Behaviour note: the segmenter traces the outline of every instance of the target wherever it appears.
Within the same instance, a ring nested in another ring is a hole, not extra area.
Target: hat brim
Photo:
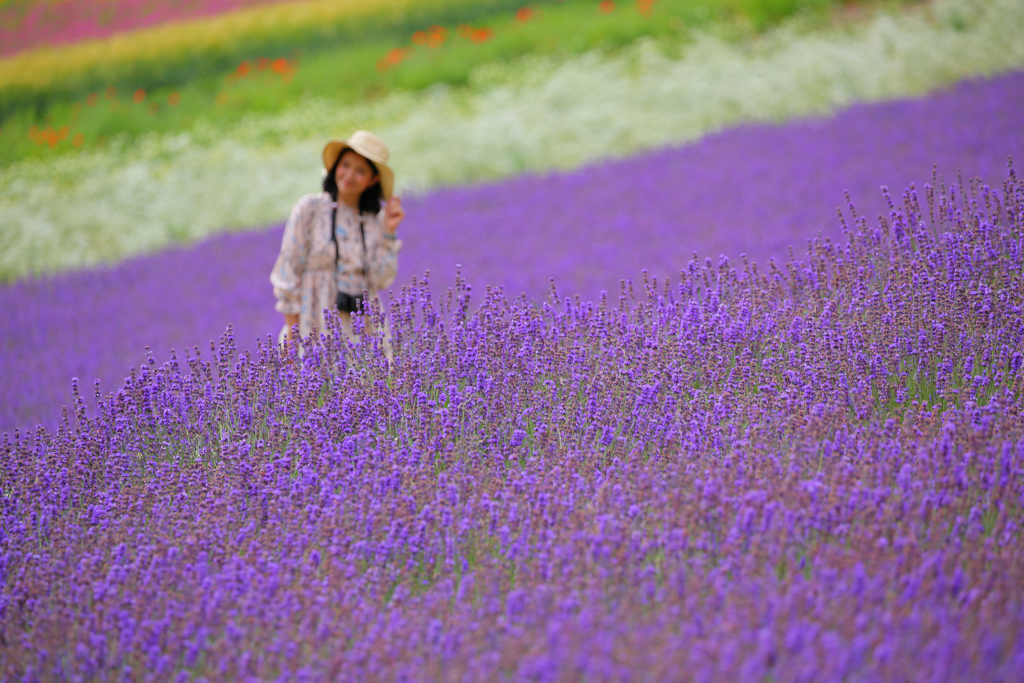
[[[322,156],[325,172],[332,168],[344,150],[350,149],[372,162],[378,171],[383,196],[385,200],[391,198],[394,186],[394,171],[385,163],[374,159],[372,155],[351,145],[347,141],[337,140],[332,140],[324,147]]]

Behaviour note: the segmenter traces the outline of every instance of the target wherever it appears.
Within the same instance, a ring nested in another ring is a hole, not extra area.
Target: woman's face
[[[335,171],[335,179],[338,189],[339,198],[358,200],[363,191],[375,184],[379,178],[366,158],[350,149],[344,151]]]

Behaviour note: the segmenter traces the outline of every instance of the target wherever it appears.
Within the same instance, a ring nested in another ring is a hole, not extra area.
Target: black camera
[[[364,304],[363,295],[351,295],[347,293],[338,291],[336,297],[336,307],[340,312],[351,313],[362,310]]]

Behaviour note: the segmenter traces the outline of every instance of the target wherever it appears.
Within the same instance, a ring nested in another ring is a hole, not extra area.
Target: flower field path
[[[544,300],[553,277],[560,295],[596,300],[603,289],[617,299],[622,278],[640,279],[642,271],[675,281],[694,254],[717,261],[722,253],[735,261],[744,253],[766,267],[769,257],[783,262],[791,245],[800,255],[807,240],[821,234],[837,242],[842,236],[836,212],[848,190],[859,211],[868,217],[887,212],[880,188],[885,184],[897,199],[907,185],[929,183],[934,164],[949,182],[959,173],[998,184],[1004,176],[1008,155],[1024,160],[1024,133],[1018,115],[1024,108],[1024,73],[964,83],[926,98],[856,106],[832,118],[806,120],[778,126],[750,125],[712,135],[698,142],[561,174],[535,175],[473,187],[443,189],[409,200],[397,289],[429,269],[436,296],[451,286],[457,266],[479,294],[486,285],[502,286],[507,295]],[[77,376],[90,401],[95,378],[104,394],[117,388],[130,368],[146,361],[145,346],[162,362],[172,348],[208,347],[231,323],[240,347],[248,348],[280,328],[267,278],[282,233],[281,226],[210,238],[193,247],[173,249],[106,268],[18,282],[0,289],[0,306],[11,312],[0,336],[0,374],[7,379],[0,400],[0,431],[58,423],[62,405],[70,405],[70,379]]]

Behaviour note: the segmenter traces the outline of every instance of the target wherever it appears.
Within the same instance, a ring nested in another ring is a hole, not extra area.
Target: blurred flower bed
[[[641,36],[654,36],[673,44],[686,42],[692,30],[714,29],[744,38],[788,16],[799,15],[804,22],[826,24],[837,0],[796,0],[778,5],[757,0],[660,0],[656,3],[597,4],[591,0],[547,1],[524,7],[510,0],[492,0],[484,4],[462,0],[407,0],[402,4],[382,3],[290,2],[183,23],[174,23],[63,48],[38,50],[0,61],[0,116],[5,134],[0,136],[0,158],[8,164],[24,158],[52,158],[102,146],[114,135],[130,141],[148,132],[187,132],[202,118],[228,128],[245,114],[282,112],[304,97],[318,96],[341,106],[365,99],[377,99],[396,90],[420,90],[438,83],[465,85],[475,64],[504,61],[527,54],[566,54],[627,44]],[[288,61],[287,78],[237,78],[240,70],[253,63]],[[70,130],[70,136],[34,135],[35,129]],[[344,78],[339,78],[339,64],[344,64]]]
[[[477,186],[444,188],[408,198],[397,289],[429,270],[435,300],[443,299],[457,269],[478,294],[491,284],[513,299],[523,292],[530,301],[546,299],[553,277],[561,295],[596,301],[603,290],[616,297],[623,277],[640,284],[644,269],[650,277],[675,280],[694,255],[739,263],[743,253],[765,272],[770,258],[782,265],[793,248],[803,254],[807,240],[818,235],[837,243],[845,238],[835,214],[847,191],[862,214],[873,217],[890,211],[878,188],[887,185],[898,203],[899,189],[916,182],[920,194],[936,163],[949,183],[960,173],[1000,186],[1008,154],[1024,159],[1024,132],[1018,113],[1024,109],[1024,73],[962,84],[927,98],[857,106],[832,118],[804,120],[783,125],[757,124],[724,131],[683,146],[654,151],[619,161],[604,161],[570,172],[535,174]],[[0,307],[8,313],[0,332],[0,374],[6,381],[0,396],[0,431],[59,423],[62,405],[70,406],[69,379],[80,377],[88,406],[93,406],[92,381],[99,378],[104,395],[121,384],[130,367],[143,365],[147,346],[161,364],[171,351],[206,347],[232,323],[236,345],[245,351],[280,328],[268,278],[282,235],[281,225],[267,229],[211,236],[195,245],[136,258],[115,266],[17,282],[0,288]],[[302,193],[316,190],[319,175],[311,172],[308,183],[282,202],[285,213]],[[70,239],[61,249],[80,248]]]
[[[1024,4],[1005,0],[979,5],[963,0],[948,0],[930,7],[928,13],[880,14],[863,23],[804,33],[787,24],[752,42],[735,42],[700,33],[678,56],[667,55],[652,41],[639,41],[626,49],[565,57],[528,57],[511,63],[483,65],[474,70],[466,88],[435,87],[424,93],[398,92],[374,102],[341,107],[329,100],[308,97],[280,115],[249,115],[228,129],[206,121],[183,133],[146,136],[135,141],[111,140],[105,149],[82,151],[55,164],[31,160],[0,168],[0,278],[8,280],[32,273],[79,268],[198,239],[218,231],[268,224],[286,215],[296,197],[318,184],[318,151],[327,137],[372,127],[390,143],[402,192],[419,192],[437,186],[479,182],[531,171],[572,168],[594,160],[691,140],[735,123],[823,114],[853,103],[923,93],[971,75],[1007,71],[1024,65]],[[267,69],[266,78],[285,78]]]
[[[505,12],[514,12],[521,0],[397,0],[381,1],[295,0],[271,3],[186,21],[170,21],[101,39],[80,41],[67,45],[44,46],[0,59],[0,112],[5,126],[49,123],[40,119],[67,116],[66,109],[90,95],[112,88],[132,92],[140,88],[151,91],[165,89],[205,96],[210,88],[216,88],[225,71],[248,59],[267,57],[317,56],[333,65],[363,61],[360,52],[369,49],[380,54],[397,41],[405,42],[410,33],[433,20],[474,21]],[[151,3],[154,12],[165,4],[169,13],[182,11],[175,3]],[[337,79],[317,82],[328,95],[337,85]],[[125,132],[133,132],[140,123],[108,116],[125,125]],[[374,72],[372,59],[367,70],[356,67],[357,81]],[[289,91],[275,93],[275,100],[287,99]],[[148,122],[151,129],[160,129],[159,118]],[[11,148],[1,144],[6,156],[11,156]],[[213,100],[205,97],[203,104],[208,106]]]
[[[1012,171],[982,183],[921,179],[918,188],[896,188],[878,222],[847,209],[842,240],[814,239],[795,257],[759,268],[740,259],[691,259],[672,282],[644,280],[593,302],[555,293],[532,305],[499,288],[471,289],[457,279],[445,298],[412,281],[390,306],[393,363],[372,333],[351,344],[335,325],[323,339],[281,356],[273,341],[241,353],[230,330],[216,343],[145,364],[90,411],[85,380],[58,430],[4,435],[0,450],[1,677],[6,680],[95,680],[149,676],[157,680],[546,681],[1013,681],[1024,667],[1024,430],[1022,397],[1024,188]],[[131,314],[117,299],[94,324]],[[68,336],[56,317],[52,334]],[[163,302],[156,290],[146,312]]]

